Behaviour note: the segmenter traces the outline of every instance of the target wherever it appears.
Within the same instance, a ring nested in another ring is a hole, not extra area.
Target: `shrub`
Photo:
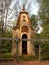
[[[3,53],[5,54],[1,54],[0,57],[1,58],[12,58],[11,53]]]
[[[36,60],[36,57],[34,56],[19,56],[19,60],[26,61]]]

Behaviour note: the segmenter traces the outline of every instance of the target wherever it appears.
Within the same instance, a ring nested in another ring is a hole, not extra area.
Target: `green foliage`
[[[1,54],[0,57],[1,58],[12,58],[11,53],[3,53],[5,54]]]
[[[40,8],[39,13],[40,21],[41,19],[43,23],[41,24],[47,25],[45,24],[49,24],[49,0],[44,0],[40,1],[41,5],[40,3]]]
[[[41,60],[49,60],[49,43],[48,42],[44,42],[46,43],[42,45],[41,50],[42,51],[41,56]]]
[[[4,48],[0,51],[2,51],[2,53],[8,53],[10,51],[8,49]]]
[[[12,44],[10,43],[4,43],[4,45],[2,49],[1,50],[2,53],[6,53],[11,52],[11,48]]]
[[[32,15],[30,19],[31,21],[31,25],[32,23],[31,28],[34,29],[37,27],[37,19],[35,15]]]
[[[42,3],[40,6],[39,19],[40,17],[39,21],[41,24],[42,29],[43,28],[42,32],[40,34],[36,33],[35,36],[35,38],[40,39],[49,39],[49,7],[48,9],[49,5],[49,1],[47,0],[42,0],[41,4]],[[42,47],[41,48],[41,60],[49,60],[49,41],[45,42],[43,42],[45,41],[41,42]],[[39,46],[40,42],[36,41],[38,42],[35,42],[35,49],[37,49]],[[31,20],[35,21],[34,20],[34,19],[31,18]],[[40,20],[41,20],[41,21],[40,22]],[[38,50],[38,51],[39,51],[40,50]],[[36,50],[36,51],[37,51],[37,50]]]
[[[41,2],[41,6],[42,12],[46,13],[45,14],[45,15],[48,14],[49,14],[49,0],[42,0]]]
[[[19,60],[22,61],[27,61],[36,60],[36,57],[34,56],[19,56]]]
[[[0,38],[2,36],[2,32],[1,25],[1,20],[0,22]]]
[[[3,40],[3,44],[1,40],[0,42],[1,46],[0,45],[1,53],[6,53],[11,52],[12,45],[12,41],[10,40]],[[11,31],[7,31],[5,32],[4,30],[4,37],[10,38],[11,36],[12,38],[12,34]],[[0,32],[0,34],[1,34],[1,33]],[[6,33],[6,34],[5,35],[5,33]],[[2,36],[1,35],[1,37],[2,37]],[[2,43],[2,44],[1,45],[1,43]]]

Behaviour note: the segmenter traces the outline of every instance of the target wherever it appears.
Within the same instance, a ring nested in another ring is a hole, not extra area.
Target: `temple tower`
[[[16,25],[16,27],[13,27],[12,34],[12,38],[16,38],[16,36],[21,39],[30,39],[32,35],[34,38],[34,33],[32,29],[31,28],[31,22],[29,17],[28,12],[25,11],[25,5],[23,5],[23,9],[22,10],[19,14]],[[27,41],[21,40],[23,41],[18,42],[18,54],[19,56],[26,55],[35,55],[33,43],[31,41]],[[12,40],[12,54],[15,54],[16,52],[16,44],[14,40]]]

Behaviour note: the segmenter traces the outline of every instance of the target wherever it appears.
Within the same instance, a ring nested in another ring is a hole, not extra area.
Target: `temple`
[[[12,32],[12,37],[14,40],[14,38],[18,37],[20,39],[29,39],[33,36],[34,38],[34,32],[31,28],[31,22],[29,17],[28,12],[25,11],[25,5],[23,5],[23,9],[22,10],[19,14],[18,19],[17,17],[16,27],[13,27]],[[18,47],[17,49],[16,42],[13,40],[12,41],[12,52],[11,50],[12,54],[13,54],[17,53],[16,50],[18,49],[18,54],[19,56],[26,55],[35,55],[33,43],[31,41],[23,40],[18,42]]]

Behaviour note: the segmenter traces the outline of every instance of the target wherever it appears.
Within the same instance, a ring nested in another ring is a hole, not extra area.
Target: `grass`
[[[17,59],[21,61],[29,61],[36,60],[36,57],[34,56],[19,56],[14,59]],[[0,55],[0,60],[1,58],[8,59],[13,58],[11,55],[11,53],[5,53]]]
[[[29,61],[36,60],[36,57],[34,56],[18,56],[18,59],[21,61]]]
[[[0,57],[1,58],[12,58],[11,53],[3,53],[5,54],[1,54]]]

